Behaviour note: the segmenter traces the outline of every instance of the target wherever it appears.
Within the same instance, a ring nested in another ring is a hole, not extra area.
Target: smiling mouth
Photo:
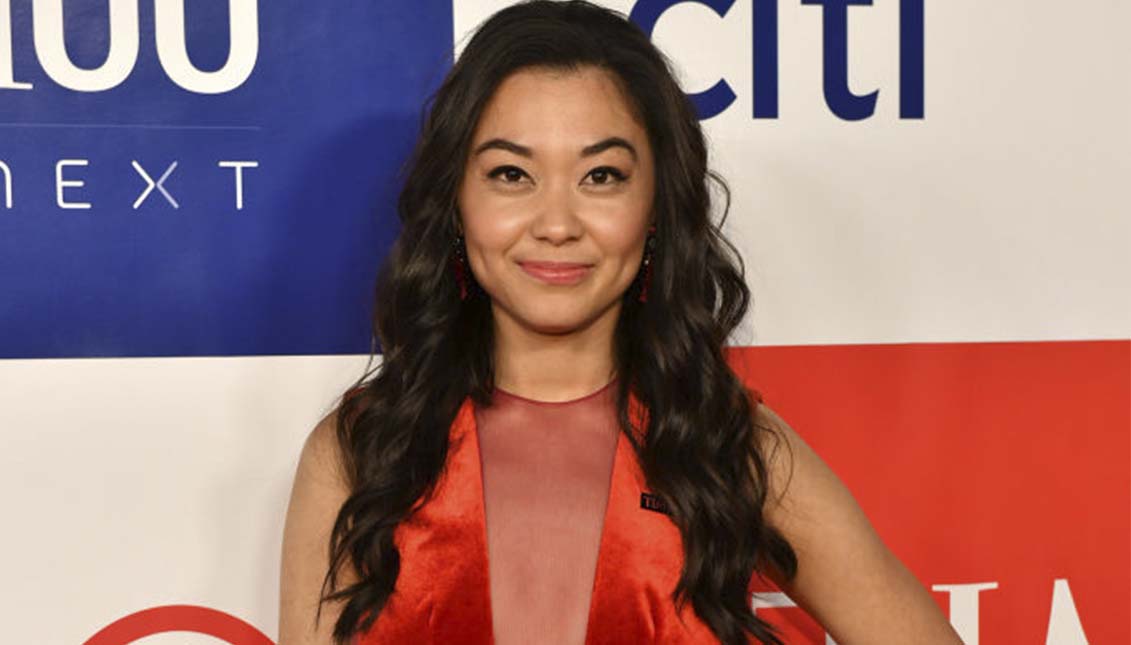
[[[525,273],[545,283],[557,285],[572,285],[582,280],[592,269],[592,265],[573,263],[534,262],[520,262],[519,264]]]
[[[519,264],[545,270],[564,270],[590,267],[592,265],[588,263],[553,261],[519,261]]]

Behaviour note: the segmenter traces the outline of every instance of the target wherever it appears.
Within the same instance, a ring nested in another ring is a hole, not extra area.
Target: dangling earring
[[[652,267],[651,263],[653,251],[655,244],[655,236],[656,226],[651,226],[647,237],[643,263],[642,287],[638,299],[641,302],[647,302],[647,292],[651,281]]]
[[[468,296],[467,271],[466,259],[463,247],[463,235],[457,235],[453,240],[454,254],[451,260],[452,269],[455,274],[455,278],[459,287],[461,301],[466,300]]]

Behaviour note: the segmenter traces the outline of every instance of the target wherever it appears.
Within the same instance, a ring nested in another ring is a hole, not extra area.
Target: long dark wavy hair
[[[447,457],[450,425],[466,397],[487,405],[494,387],[493,340],[490,299],[471,277],[471,297],[462,301],[449,264],[458,230],[457,194],[475,125],[493,92],[507,76],[527,66],[571,71],[589,65],[612,73],[642,120],[655,156],[655,243],[647,302],[639,302],[640,274],[626,291],[614,339],[617,417],[623,432],[629,429],[629,389],[649,411],[644,441],[628,434],[650,488],[667,504],[684,540],[685,566],[670,599],[681,609],[687,602],[723,643],[748,643],[747,633],[766,643],[780,644],[776,627],[755,616],[747,589],[752,576],[769,566],[793,580],[798,565],[793,547],[763,517],[770,475],[758,435],[775,431],[755,422],[755,400],[724,359],[724,342],[746,314],[750,298],[740,254],[720,231],[731,201],[726,182],[707,166],[707,148],[695,110],[675,79],[668,59],[623,15],[586,2],[536,0],[506,7],[481,24],[435,93],[426,101],[420,136],[407,165],[397,207],[402,230],[377,275],[374,331],[384,353],[379,371],[369,369],[337,402],[337,436],[352,492],[338,514],[329,543],[330,565],[323,583],[321,602],[345,601],[332,635],[339,645],[368,630],[391,595],[401,566],[393,530],[431,497]],[[719,184],[727,201],[719,223],[712,222],[709,181]],[[359,581],[337,590],[338,570],[348,559]]]

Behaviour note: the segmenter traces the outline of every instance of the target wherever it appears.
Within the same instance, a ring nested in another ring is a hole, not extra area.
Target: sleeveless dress
[[[355,645],[410,643],[506,645],[517,643],[631,644],[638,643],[716,643],[720,642],[688,605],[678,615],[669,597],[681,572],[683,555],[681,534],[656,498],[651,497],[630,442],[615,424],[615,379],[593,393],[565,402],[534,401],[497,388],[489,406],[479,407],[466,397],[451,426],[449,457],[434,497],[419,512],[396,529],[394,537],[402,557],[396,590],[370,629],[354,640]],[[646,426],[647,410],[630,395],[630,413],[637,438]],[[753,403],[763,401],[758,390],[749,390]],[[756,573],[747,589],[755,590]]]

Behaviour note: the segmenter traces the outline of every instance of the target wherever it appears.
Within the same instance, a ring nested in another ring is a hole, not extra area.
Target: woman
[[[303,450],[285,526],[279,645],[334,642],[587,643],[685,642],[782,643],[774,627],[751,611],[751,583],[765,574],[821,623],[839,643],[961,643],[927,592],[880,541],[848,491],[793,430],[736,377],[723,358],[724,341],[746,312],[749,297],[739,256],[710,219],[709,179],[705,142],[695,114],[661,53],[624,17],[584,2],[533,1],[505,8],[482,24],[433,98],[398,204],[402,231],[379,277],[375,323],[384,353],[380,373],[365,375],[311,434]]]

